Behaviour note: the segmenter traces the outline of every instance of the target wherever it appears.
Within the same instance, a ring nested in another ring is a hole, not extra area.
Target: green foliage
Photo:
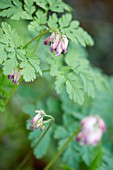
[[[54,137],[59,140],[58,146],[58,150],[62,147],[71,135],[73,131],[77,128],[77,123],[75,123],[75,119],[73,119],[73,117],[69,115],[64,115],[63,118],[63,128],[62,126],[58,126],[55,132]],[[74,168],[78,168],[79,156],[79,144],[78,146],[76,142],[75,144],[75,139],[73,139],[69,144],[65,150],[63,154],[63,158],[62,158],[64,162],[68,165],[69,165]]]
[[[0,60],[0,64],[2,64],[3,62],[4,68],[3,66],[4,74],[6,75],[11,74],[13,69],[16,69],[18,64],[17,57],[17,53],[16,49],[21,48],[22,44],[22,42],[18,35],[17,34],[15,29],[11,29],[10,25],[9,25],[5,22],[3,22],[2,25],[2,29],[0,31],[0,35],[1,51],[3,55],[1,59]]]
[[[48,20],[48,26],[51,28],[56,28],[57,30],[58,26],[58,23],[57,25],[58,20],[57,15],[55,13],[51,15]]]
[[[31,141],[31,147],[33,147],[34,151],[34,155],[38,158],[42,158],[47,152],[50,145],[52,130],[53,129],[49,129],[48,133],[45,136],[41,141],[39,144],[38,142],[43,134],[46,130],[46,128],[50,125],[48,124],[50,123],[46,124],[44,130],[42,131],[39,129],[35,129],[35,130],[30,132],[29,135],[29,137],[28,137]],[[33,105],[25,105],[23,109],[23,111],[29,115],[30,117],[30,118],[27,122],[27,129],[30,129],[30,121],[35,115],[34,110],[37,108]],[[39,105],[38,106],[39,108]]]
[[[70,167],[65,165],[61,165],[61,166],[63,169],[64,170],[74,170],[74,169]]]
[[[30,0],[28,1],[26,0],[25,2],[25,6],[24,6],[26,11],[23,10],[22,3],[18,0],[7,0],[9,1],[5,0],[1,0],[0,3],[0,9],[2,9],[1,13],[0,11],[0,16],[7,17],[11,17],[11,19],[18,20],[22,18],[23,19],[31,19],[31,16],[35,9],[34,8],[32,5],[33,4]]]
[[[6,77],[5,79],[5,75],[4,77],[0,72],[0,112],[3,112],[4,111],[6,106],[6,102],[9,96],[10,91],[12,87],[12,86],[9,81],[8,82]]]
[[[28,29],[31,31],[35,31],[33,32],[37,31],[41,31],[45,29],[46,28],[45,25],[47,21],[47,17],[46,12],[45,14],[42,10],[38,10],[36,13],[36,17],[34,17],[34,20],[30,22],[29,27],[28,25]]]
[[[79,21],[73,20],[72,22],[72,18],[71,14],[66,14],[62,16],[59,20],[60,31],[64,34],[66,34],[67,37],[72,40],[75,44],[79,44],[79,42],[82,46],[86,47],[84,46],[88,45],[92,46],[94,44],[93,40],[89,34],[82,28],[79,25]]]
[[[2,55],[0,57],[0,64],[3,64],[3,70],[5,75],[11,74],[13,71],[14,70],[18,69],[18,67],[21,67],[21,71],[20,72],[22,76],[23,74],[23,79],[27,82],[34,81],[32,80],[36,79],[36,73],[40,73],[38,74],[42,75],[42,72],[39,66],[40,63],[38,58],[32,57],[31,58],[32,54],[31,51],[29,54],[29,50],[24,51],[26,50],[23,47],[22,49],[23,44],[22,41],[18,35],[15,29],[12,29],[10,25],[9,25],[5,22],[3,22],[2,25],[2,27],[0,35],[0,40],[1,44],[0,49]]]
[[[84,47],[86,47],[86,45],[90,46],[94,45],[94,42],[90,35],[82,28],[81,29],[79,21],[73,20],[72,19],[72,15],[70,14],[61,15],[63,16],[60,18],[58,18],[56,14],[52,14],[54,15],[50,16],[48,23],[48,26],[51,28],[55,28],[57,29],[58,27],[61,33],[66,35],[70,40],[76,44],[80,44]]]
[[[41,136],[43,134],[47,127],[45,127],[45,130],[41,132],[40,129],[36,130],[35,130],[32,132],[30,132],[29,137],[30,140],[32,140],[31,146],[34,147],[34,153],[37,158],[42,158],[46,153],[50,144],[51,135],[51,131],[48,131],[48,132],[41,142],[40,142],[38,146],[37,143]]]
[[[97,169],[99,165],[102,158],[102,146],[100,145],[98,152],[96,156],[92,162],[90,168],[92,170],[93,170]]]
[[[54,60],[53,59],[49,60],[49,62],[51,65],[51,67],[50,74],[56,78],[55,87],[56,91],[59,93],[60,93],[64,90],[62,89],[66,89],[69,95],[70,99],[74,100],[73,101],[78,103],[82,105],[86,96],[86,95],[93,98],[95,97],[96,88],[100,90],[103,86],[103,89],[105,84],[105,79],[104,79],[99,71],[92,69],[92,68],[87,59],[83,56],[82,55],[80,50],[79,52],[79,48],[75,48],[77,49],[73,51],[73,50],[74,49],[70,48],[68,53],[65,58],[66,66],[62,66],[62,62],[59,62],[58,59]],[[76,50],[76,55],[75,53]]]
[[[64,12],[64,10],[69,11],[72,9],[65,3],[61,1],[63,0],[35,0],[33,1],[37,3],[36,4],[40,7],[45,10],[50,10],[54,12]]]
[[[20,67],[23,69],[20,71],[21,75],[23,75],[24,80],[27,82],[34,81],[32,80],[36,79],[36,74],[34,73],[39,72],[42,76],[41,68],[40,70],[39,64],[39,60],[29,59],[28,61],[26,60],[21,62]]]
[[[112,117],[109,112],[113,110],[112,102],[110,103],[112,100],[112,95],[111,91],[112,87],[112,78],[110,78],[108,82],[107,78],[108,85],[106,89],[102,87],[101,91],[96,93],[95,99],[89,99],[87,96],[83,107],[79,105],[78,105],[73,102],[65,91],[62,92],[58,98],[54,92],[54,95],[50,97],[46,96],[46,97],[42,95],[41,105],[39,104],[40,102],[35,97],[35,101],[38,101],[38,106],[29,105],[28,103],[27,107],[24,107],[24,112],[28,113],[29,114],[31,119],[34,115],[34,110],[37,108],[43,108],[47,112],[45,113],[50,113],[54,118],[56,114],[58,116],[55,119],[56,124],[54,132],[54,138],[58,140],[58,150],[62,147],[69,138],[73,132],[74,131],[79,127],[79,123],[81,119],[90,113],[91,114],[95,114],[100,113],[101,117],[104,118],[104,117],[101,113],[108,112],[107,116],[105,113],[106,119],[106,123],[111,121],[110,120],[111,116]],[[93,148],[94,147],[88,146],[81,146],[76,142],[74,138],[69,144],[62,154],[61,156],[61,160],[65,163],[64,169],[67,168],[79,170],[82,168],[83,170],[88,170],[92,168],[93,169],[98,170],[107,169],[108,166],[110,170],[112,170],[112,157],[110,152],[99,145]],[[43,145],[46,146],[45,150],[46,150],[43,154],[40,148],[37,147],[36,155],[37,152],[41,154],[38,155],[44,155],[48,153],[49,146],[46,145],[46,140],[45,140]],[[103,139],[103,143],[111,145],[110,144],[109,136],[107,136],[107,139]],[[99,107],[100,103],[103,103],[104,100],[109,102],[109,107],[107,102],[104,102],[104,107]],[[34,134],[36,134],[40,135],[44,133],[39,130],[39,134],[38,132],[34,132]],[[60,105],[62,106],[58,107],[58,101],[61,101]],[[50,137],[51,138],[49,142],[54,142],[54,140]],[[111,132],[112,130],[112,120],[110,126],[111,128]],[[59,59],[57,64],[61,62]],[[38,84],[40,84],[40,80],[38,80]],[[85,164],[85,167],[83,168],[83,164]],[[34,138],[30,139],[33,141]],[[105,112],[103,110],[106,108]],[[98,107],[96,107],[97,105],[98,103]],[[28,126],[29,128],[29,124],[28,122]],[[109,127],[108,125],[107,130]]]
[[[44,1],[37,0],[31,1],[33,2],[26,0],[24,1],[24,5],[22,7],[22,2],[18,0],[14,1],[15,0],[8,0],[6,3],[6,0],[1,0],[0,5],[1,13],[0,11],[0,16],[7,17],[12,17],[10,18],[16,20],[23,19],[32,20],[28,26],[28,29],[31,31],[41,31],[45,29],[46,29],[46,23],[48,23],[48,27],[56,29],[59,25],[59,29],[64,35],[65,33],[67,37],[75,43],[77,44],[79,43],[85,47],[87,45],[92,45],[94,44],[92,39],[89,34],[80,27],[78,21],[72,21],[72,15],[70,14],[66,14],[64,15],[59,19],[55,13],[53,13],[53,15],[49,17],[48,22],[47,21],[47,11],[50,10],[54,12],[64,12],[64,10],[69,12],[71,8],[61,0],[42,0]],[[35,5],[34,2],[41,8],[44,10],[39,9],[37,10]]]
[[[29,138],[36,157],[41,158],[47,154],[51,143],[55,145],[58,140],[58,150],[62,147],[72,134],[79,126],[80,120],[87,115],[92,114],[98,114],[106,121],[108,132],[104,135],[102,143],[105,147],[98,145],[97,147],[93,148],[89,146],[85,147],[80,145],[73,139],[64,151],[61,156],[59,167],[62,161],[66,164],[61,167],[66,170],[80,169],[87,170],[107,170],[105,169],[113,170],[112,164],[113,160],[110,150],[113,151],[113,145],[112,147],[113,139],[112,135],[113,127],[112,123],[113,103],[112,105],[113,97],[112,86],[113,82],[113,78],[105,76],[99,69],[93,68],[87,58],[87,53],[81,46],[86,47],[87,45],[92,46],[94,43],[91,37],[80,25],[79,21],[75,20],[72,20],[72,15],[69,13],[64,14],[65,11],[70,12],[71,8],[61,0],[23,0],[25,1],[17,0],[0,0],[0,16],[5,17],[9,17],[14,20],[24,19],[29,21],[25,22],[29,29],[23,28],[26,34],[24,38],[22,33],[21,28],[19,28],[20,32],[19,35],[17,29],[11,27],[8,23],[4,22],[1,23],[0,36],[0,101],[0,111],[2,112],[5,110],[8,100],[11,96],[14,87],[11,81],[8,81],[4,75],[11,74],[13,70],[19,70],[21,76],[27,83],[35,80],[37,76],[44,76],[28,86],[24,83],[20,86],[14,101],[12,102],[13,108],[16,102],[18,103],[16,109],[18,109],[19,105],[25,105],[23,111],[29,115],[24,118],[27,119],[27,129],[29,129],[30,123],[30,119],[35,115],[34,110],[38,108],[43,110],[55,118],[55,125],[48,132],[41,142],[37,145],[38,141],[45,131],[48,125],[47,124],[43,132],[38,129],[29,132]],[[40,40],[45,33],[55,31],[66,35],[69,40],[69,46],[67,50],[67,54],[57,58],[54,54],[50,54],[47,49]],[[2,142],[6,141],[3,134]],[[52,139],[52,135],[54,132],[54,139]],[[59,95],[58,96],[54,90],[55,89]],[[18,156],[17,160],[22,158]],[[15,120],[15,124],[17,124],[17,120]],[[22,24],[21,27],[25,27]],[[9,110],[11,106],[7,108]],[[11,121],[10,124],[14,124]],[[33,31],[33,33],[28,31]],[[33,42],[39,40],[35,43]],[[6,132],[1,133],[5,134]],[[16,114],[17,110],[15,110]],[[23,122],[23,120],[19,122]]]

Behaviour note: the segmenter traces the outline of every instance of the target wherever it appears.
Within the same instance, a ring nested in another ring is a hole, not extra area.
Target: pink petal
[[[56,56],[60,56],[63,50],[62,43],[62,41],[60,41],[57,47],[56,52]]]
[[[18,71],[14,71],[14,78],[13,82],[16,84],[17,84],[20,78],[20,72]]]
[[[83,127],[84,128],[89,129],[93,127],[95,124],[96,126],[97,121],[97,117],[95,116],[89,116],[85,121],[84,119],[84,123],[82,122],[80,123],[84,125],[82,125]]]
[[[59,34],[56,34],[55,38],[54,39],[52,44],[51,42],[51,52],[53,52],[57,47],[59,43]]]
[[[66,53],[67,48],[68,44],[68,40],[65,35],[61,35],[63,36],[63,52]]]
[[[101,130],[97,128],[98,129],[91,129],[88,134],[87,137],[88,144],[90,144],[94,146],[94,145],[98,144],[98,143],[101,139],[102,135],[102,131]]]
[[[83,135],[81,131],[76,138],[76,142],[77,140],[78,142],[82,139],[82,135]]]
[[[106,131],[106,127],[104,122],[100,117],[98,121],[99,125],[99,126],[104,133]]]
[[[55,34],[56,33],[52,33],[52,35],[47,38],[46,39],[44,42],[45,45],[49,44],[48,43],[53,41]]]

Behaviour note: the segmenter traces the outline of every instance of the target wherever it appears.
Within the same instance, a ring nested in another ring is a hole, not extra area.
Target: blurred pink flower
[[[39,110],[34,111],[38,114],[32,118],[30,122],[32,125],[33,126],[30,126],[31,131],[32,130],[36,129],[40,127],[41,130],[44,130],[44,126],[43,117],[46,115],[44,111],[42,110],[37,111]]]
[[[19,71],[15,70],[13,70],[12,74],[10,74],[8,75],[8,79],[12,79],[12,83],[13,82],[16,84],[20,83],[19,82],[19,80],[21,76]]]
[[[76,141],[80,142],[83,145],[88,145],[88,144],[93,146],[97,144],[99,144],[97,143],[101,140],[103,133],[104,132],[106,131],[106,127],[104,121],[98,116],[89,116],[85,118],[80,122],[80,124],[82,128],[81,132],[80,132],[76,138]]]
[[[51,47],[50,49],[52,53],[55,49],[56,53],[56,56],[60,56],[62,52],[63,53],[65,54],[68,46],[68,40],[66,36],[65,35],[61,35],[61,36],[57,33],[52,33],[52,35],[47,38],[44,42],[44,43],[46,46],[49,42]]]

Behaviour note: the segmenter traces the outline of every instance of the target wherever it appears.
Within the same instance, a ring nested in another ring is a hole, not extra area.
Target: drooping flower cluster
[[[43,119],[46,114],[44,114],[46,113],[42,110],[37,111],[39,110],[34,111],[38,114],[37,115],[31,119],[30,123],[33,125],[29,127],[31,128],[29,129],[33,130],[39,128],[41,129],[39,130],[44,130],[44,123]]]
[[[19,71],[15,70],[13,70],[12,74],[10,74],[8,75],[8,79],[13,80],[11,81],[15,84],[18,84],[19,80],[21,76]]]
[[[55,49],[56,53],[56,56],[60,56],[62,52],[63,53],[65,54],[68,46],[68,40],[66,36],[67,35],[59,35],[58,33],[54,33],[53,31],[52,35],[47,38],[44,42],[45,46],[46,45],[50,44],[51,48],[50,46],[50,50],[52,53]]]
[[[81,121],[81,123],[80,124],[82,128],[81,132],[80,132],[76,138],[76,141],[80,142],[83,145],[90,145],[94,146],[101,140],[103,132],[107,131],[106,130],[106,127],[104,121],[98,116],[89,116],[85,118]]]

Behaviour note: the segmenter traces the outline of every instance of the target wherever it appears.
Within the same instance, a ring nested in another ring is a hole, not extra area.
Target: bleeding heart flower
[[[30,125],[30,129],[33,130],[39,128],[42,130],[44,130],[44,124],[43,117],[46,115],[44,111],[42,110],[37,111],[39,110],[34,111],[38,114],[32,118],[30,122],[32,125],[31,127]]]
[[[21,76],[19,71],[15,70],[13,70],[12,74],[10,74],[8,75],[8,79],[12,80],[11,79],[13,80],[11,81],[15,83],[13,84],[18,84],[19,82],[19,80]]]
[[[67,35],[60,35],[57,33],[52,33],[52,35],[47,38],[44,42],[44,43],[46,46],[49,42],[50,44],[50,50],[52,53],[55,49],[56,53],[56,56],[60,56],[62,52],[63,53],[65,54],[68,46],[68,40],[66,36]]]
[[[103,134],[106,130],[106,127],[104,121],[98,116],[89,116],[85,118],[80,122],[81,127],[82,127],[81,131],[76,138],[76,141],[80,142],[83,145],[88,145],[88,144],[93,146],[98,144],[98,143],[101,139]]]

